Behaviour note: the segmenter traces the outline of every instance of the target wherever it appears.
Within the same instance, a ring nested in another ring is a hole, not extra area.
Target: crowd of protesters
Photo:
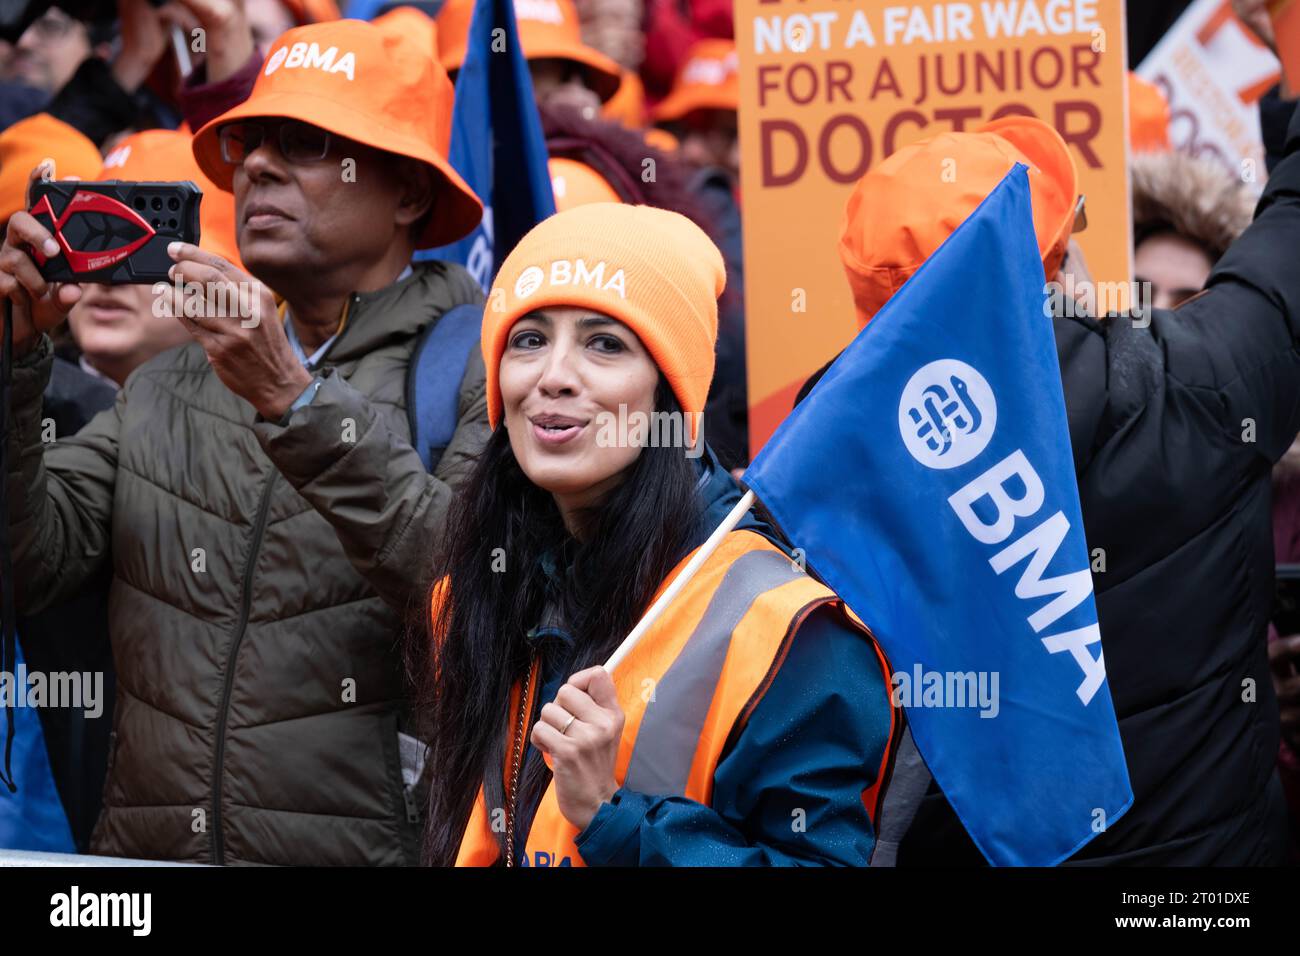
[[[467,56],[474,0],[335,6],[333,0],[124,0],[86,21],[52,5],[0,54],[0,289],[12,321],[4,502],[23,657],[33,669],[107,672],[113,700],[98,720],[54,709],[41,713],[43,760],[77,853],[215,864],[844,865],[975,865],[982,861],[936,784],[915,792],[898,831],[881,822],[907,723],[890,698],[888,661],[864,623],[813,575],[790,584],[791,543],[760,508],[737,525],[636,648],[630,672],[600,667],[744,491],[736,478],[749,460],[739,145],[737,60],[730,3],[705,0],[515,0],[557,211],[518,242],[485,292],[461,265],[420,256],[476,229],[484,205],[448,159],[455,80]],[[1300,128],[1288,76],[1259,103],[1270,174],[1261,191],[1168,146],[1168,109],[1156,90],[1130,78],[1135,279],[1149,292],[1143,321],[1070,313],[1053,320],[1084,520],[1089,540],[1106,540],[1108,567],[1095,586],[1107,672],[1136,799],[1132,810],[1075,858],[1080,864],[1276,864],[1300,859],[1300,636],[1273,629],[1274,564],[1300,560]],[[1090,277],[1075,235],[1086,226],[1072,151],[1048,124],[1018,116],[911,144],[876,165],[852,188],[838,241],[859,324],[864,327],[1018,161],[1027,164],[1044,279],[1082,289]],[[187,308],[180,286],[47,283],[35,263],[60,247],[28,209],[34,182],[68,179],[195,182],[203,191],[201,240],[168,251],[211,308]],[[426,338],[470,310],[476,344],[437,369],[451,411],[434,454],[415,446],[409,379]],[[593,420],[617,408],[685,417],[696,451],[598,443]],[[53,845],[3,820],[33,794],[0,792],[0,843],[19,850]],[[538,261],[602,265],[599,282],[549,285]],[[975,171],[949,190],[931,181],[940,156]],[[292,62],[294,43],[345,51],[349,60]],[[1236,0],[1237,12],[1271,45],[1261,0]],[[172,28],[204,41],[176,56]],[[246,303],[253,321],[228,316],[216,301]]]

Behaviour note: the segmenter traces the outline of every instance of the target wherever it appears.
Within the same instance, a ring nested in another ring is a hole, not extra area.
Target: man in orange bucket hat
[[[43,332],[84,290],[68,283],[53,291],[35,279],[23,246],[43,247],[49,237],[29,214],[14,213],[0,262],[0,293],[11,299],[15,330],[10,451],[11,526],[20,612],[52,606],[102,569],[113,571],[109,626],[119,691],[104,807],[90,845],[95,854],[222,864],[401,865],[418,861],[423,750],[414,736],[397,643],[452,498],[487,439],[485,376],[474,324],[448,322],[458,339],[436,336],[435,365],[421,378],[443,402],[437,455],[413,448],[408,375],[419,347],[457,307],[482,303],[480,287],[462,267],[438,261],[411,263],[413,251],[462,237],[479,222],[480,204],[445,159],[452,95],[428,33],[343,19],[291,29],[273,43],[248,100],[198,129],[192,155],[216,188],[231,191],[241,267],[201,247],[174,243],[172,280],[154,300],[176,315],[196,341],[157,356],[132,372],[113,406],[71,437],[41,443],[41,392],[50,370],[50,340]]]

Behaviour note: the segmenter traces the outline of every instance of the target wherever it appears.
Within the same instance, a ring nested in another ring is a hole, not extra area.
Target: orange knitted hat
[[[693,442],[713,374],[718,322],[716,301],[727,283],[722,253],[699,227],[679,213],[642,205],[591,203],[560,212],[542,221],[523,237],[501,266],[485,306],[481,342],[485,368],[489,419],[494,429],[503,417],[498,373],[509,332],[517,320],[530,312],[556,306],[585,307],[623,322],[639,337],[670,385],[684,412],[689,412]]]
[[[55,175],[59,178],[77,177],[89,180],[97,177],[101,167],[101,157],[94,143],[77,130],[48,114],[40,113],[19,121],[0,132],[0,223],[6,222],[14,212],[27,209],[27,191],[31,171],[46,157],[55,161]]]

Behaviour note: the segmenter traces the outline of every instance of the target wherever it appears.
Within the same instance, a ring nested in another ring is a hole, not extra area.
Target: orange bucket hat
[[[1164,95],[1158,87],[1129,72],[1127,76],[1127,89],[1129,101],[1129,144],[1135,152],[1167,151],[1171,148],[1169,137],[1170,107]]]
[[[242,269],[237,248],[234,199],[232,194],[218,189],[199,168],[194,158],[192,147],[192,137],[186,132],[161,129],[154,129],[133,134],[120,142],[105,159],[99,180],[116,179],[134,181],[192,181],[204,192],[200,207],[200,247],[216,254]]]
[[[737,111],[739,102],[738,59],[734,41],[722,39],[704,39],[693,44],[668,96],[653,108],[652,115],[655,122],[667,122],[680,119],[694,111],[707,109]]]
[[[582,205],[598,202],[621,203],[621,198],[605,178],[588,165],[576,160],[560,157],[554,157],[548,160],[548,169],[551,179],[556,208],[560,212]]]
[[[574,62],[583,68],[589,87],[598,94],[603,103],[615,95],[622,80],[620,67],[616,62],[582,41],[579,16],[572,0],[514,0],[514,8],[522,51],[527,60],[556,59]],[[437,16],[440,39],[440,56],[444,67],[449,71],[459,69],[465,58],[475,0],[448,0]]]
[[[848,201],[842,224],[839,251],[853,293],[859,324],[864,325],[1005,177],[1017,161],[1028,166],[1035,231],[1047,278],[1057,274],[1075,223],[1078,198],[1077,172],[1068,147],[1053,127],[1035,118],[1013,115],[989,123],[974,132],[946,132],[900,149],[859,179]]]
[[[55,173],[58,178],[78,177],[84,179],[95,179],[100,174],[101,156],[95,144],[76,129],[46,113],[40,113],[16,122],[0,133],[0,222],[6,222],[16,211],[27,209],[27,190],[31,172],[43,159],[52,158],[55,163]]]
[[[725,288],[726,274],[721,252],[701,229],[681,214],[647,206],[592,202],[546,218],[523,237],[503,263],[487,299],[481,336],[489,419],[494,429],[502,419],[503,402],[499,386],[499,367],[511,327],[527,313],[556,306],[585,307],[623,322],[638,336],[671,387],[684,412],[702,414],[713,374],[718,323],[717,299]],[[689,417],[694,442],[699,414]]]
[[[413,31],[356,20],[338,20],[299,27],[285,32],[275,41],[247,100],[204,125],[194,136],[193,151],[200,168],[221,189],[230,191],[234,167],[220,158],[219,127],[242,118],[281,117],[296,119],[381,150],[421,161],[432,167],[442,184],[434,212],[418,243],[422,249],[442,245],[465,236],[477,226],[482,216],[482,203],[447,160],[453,101],[452,85],[429,48],[432,41],[429,31]]]

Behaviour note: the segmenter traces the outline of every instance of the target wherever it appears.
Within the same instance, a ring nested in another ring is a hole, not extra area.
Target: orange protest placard
[[[902,146],[940,132],[975,129],[984,122],[1017,112],[1051,121],[1073,150],[1087,207],[1088,230],[1076,235],[1097,283],[1128,283],[1131,269],[1131,232],[1127,170],[1126,63],[1123,0],[986,0],[982,2],[904,4],[865,0],[735,0],[736,34],[740,60],[741,191],[743,195],[751,455],[757,451],[789,410],[800,384],[844,347],[858,330],[852,300],[836,248],[845,204],[853,184],[874,165]]]

